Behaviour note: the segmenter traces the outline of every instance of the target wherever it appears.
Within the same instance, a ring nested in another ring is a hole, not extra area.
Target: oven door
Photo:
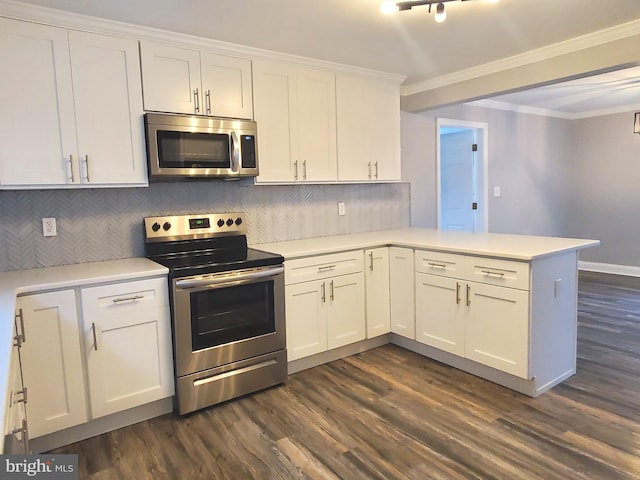
[[[177,377],[283,349],[286,345],[284,301],[284,267],[280,266],[249,269],[202,276],[174,279],[174,345]]]

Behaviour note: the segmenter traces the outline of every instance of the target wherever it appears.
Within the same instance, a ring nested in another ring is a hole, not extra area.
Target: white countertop
[[[287,260],[308,256],[389,245],[394,246],[440,251],[524,261],[528,261],[566,251],[576,250],[598,245],[598,240],[486,233],[476,233],[413,228],[406,228],[345,235],[332,236],[250,245],[254,248],[280,254]]]
[[[0,419],[4,418],[5,401],[7,397],[9,365],[11,353],[13,346],[13,330],[16,300],[18,295],[96,284],[131,280],[142,278],[166,275],[169,269],[145,258],[132,258],[130,259],[114,260],[16,271],[0,272]],[[0,431],[0,452],[2,452],[4,441],[4,433]]]

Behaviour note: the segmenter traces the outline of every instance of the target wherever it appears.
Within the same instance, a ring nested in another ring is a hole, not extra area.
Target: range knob
[[[229,227],[233,225],[234,221],[230,218],[228,220],[227,218],[226,225]]]
[[[168,222],[166,222],[164,223],[162,228],[166,231],[167,231],[171,228],[171,224]]]
[[[236,217],[235,224],[238,226],[240,226],[243,222],[242,218],[238,217],[237,219]]]
[[[161,227],[159,223],[155,222],[152,226],[153,227],[151,227],[154,232],[157,232]]]
[[[219,219],[217,222],[218,227],[223,227],[225,223],[223,219]]]

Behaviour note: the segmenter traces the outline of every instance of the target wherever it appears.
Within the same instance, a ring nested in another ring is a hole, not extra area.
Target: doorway
[[[487,148],[488,127],[486,123],[437,118],[437,136],[436,140],[437,158],[437,229],[479,232],[488,232],[488,161]]]

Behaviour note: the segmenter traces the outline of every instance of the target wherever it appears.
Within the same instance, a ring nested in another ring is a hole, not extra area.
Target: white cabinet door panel
[[[87,421],[85,387],[81,356],[79,328],[75,293],[71,290],[17,297],[17,308],[22,309],[25,326],[25,340],[22,347],[21,354],[24,384],[29,388],[29,400],[27,404],[27,412],[31,437],[36,437],[74,426]]]
[[[327,311],[327,326],[328,348],[335,348],[362,340],[366,337],[365,318],[365,291],[363,273],[356,273],[325,280],[325,301],[329,303],[330,307]]]
[[[387,247],[364,250],[365,270],[366,300],[367,338],[372,338],[390,332],[391,327],[389,269],[389,251]]]
[[[323,281],[315,281],[286,286],[286,329],[288,362],[327,350],[327,342],[326,299],[327,291]]]
[[[201,62],[202,85],[204,106],[204,114],[224,117],[253,119],[253,110],[251,80],[251,62],[249,60],[202,52],[200,56]]]

